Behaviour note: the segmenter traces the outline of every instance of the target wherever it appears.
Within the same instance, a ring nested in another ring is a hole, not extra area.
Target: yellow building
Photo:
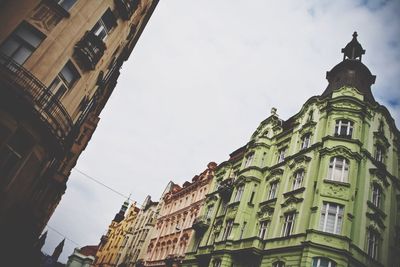
[[[115,86],[123,62],[128,58],[159,0],[10,0],[0,2],[0,105],[0,246],[6,249],[5,256],[12,255],[15,250],[27,256],[22,261],[30,258],[34,242],[42,231],[66,189],[66,183],[71,170],[93,134],[99,120],[99,115]],[[21,262],[18,266],[28,266]]]
[[[119,212],[115,216],[110,225],[106,235],[103,235],[100,242],[95,261],[93,265],[96,266],[106,267],[117,266],[122,262],[127,249],[128,239],[128,235],[131,231],[137,219],[140,210],[134,203],[128,208],[129,203],[127,200],[122,206]],[[127,208],[129,210],[126,212]]]

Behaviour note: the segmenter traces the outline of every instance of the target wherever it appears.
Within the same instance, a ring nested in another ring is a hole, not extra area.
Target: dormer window
[[[338,120],[336,121],[335,130],[335,135],[338,136],[343,137],[350,138],[352,137],[353,129],[353,122],[352,122],[348,120]]]

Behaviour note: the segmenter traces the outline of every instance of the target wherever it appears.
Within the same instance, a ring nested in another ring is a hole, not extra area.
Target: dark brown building
[[[128,58],[159,0],[1,0],[0,5],[0,83],[0,245],[5,260],[16,251],[21,255],[28,255],[6,266],[34,266],[33,262],[26,265],[35,242],[54,211],[66,189],[66,182],[79,156],[88,143],[99,121],[99,115],[116,85],[120,69],[124,61]]]

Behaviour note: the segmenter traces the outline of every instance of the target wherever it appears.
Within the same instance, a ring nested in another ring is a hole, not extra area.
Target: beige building
[[[186,251],[190,240],[194,232],[192,225],[194,221],[198,216],[201,209],[204,203],[205,196],[208,192],[210,183],[212,181],[217,164],[212,162],[207,165],[207,169],[200,174],[193,177],[191,182],[187,181],[181,186],[173,184],[170,192],[165,194],[160,210],[160,215],[158,219],[151,239],[147,249],[147,253],[143,263],[146,266],[173,266],[180,263],[184,257]]]
[[[68,177],[78,158],[88,143],[99,121],[99,115],[116,85],[120,69],[123,63],[130,55],[159,0],[8,0],[0,2],[0,100],[0,237],[0,246],[7,249],[5,255],[12,255],[15,250],[26,255],[25,260],[31,263],[34,259],[28,260],[33,254],[32,247],[45,226],[65,191]],[[19,266],[27,266],[22,261]]]
[[[136,221],[139,210],[133,202],[128,209],[129,202],[127,200],[122,206],[119,212],[115,216],[108,228],[107,234],[102,236],[96,255],[95,260],[93,266],[109,267],[114,266],[118,266],[122,261],[126,252],[127,245],[129,236],[128,234],[132,229]]]

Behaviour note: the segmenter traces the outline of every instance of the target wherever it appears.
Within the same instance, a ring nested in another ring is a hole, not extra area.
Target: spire
[[[43,233],[39,238],[36,244],[36,248],[39,249],[41,249],[45,243],[47,236],[47,231]]]
[[[364,50],[359,42],[358,43],[357,37],[358,35],[356,31],[355,33],[354,31],[352,40],[347,44],[345,48],[342,48],[341,52],[344,54],[343,61],[347,59],[353,60],[357,60],[361,61],[361,58],[364,53],[365,55],[365,50]]]
[[[128,208],[129,204],[129,197],[123,204],[121,207],[120,211],[116,214],[113,220],[114,221],[119,223],[120,222],[124,219],[125,213]]]
[[[58,245],[55,249],[52,255],[53,260],[56,261],[57,261],[62,252],[65,241],[65,237]]]

